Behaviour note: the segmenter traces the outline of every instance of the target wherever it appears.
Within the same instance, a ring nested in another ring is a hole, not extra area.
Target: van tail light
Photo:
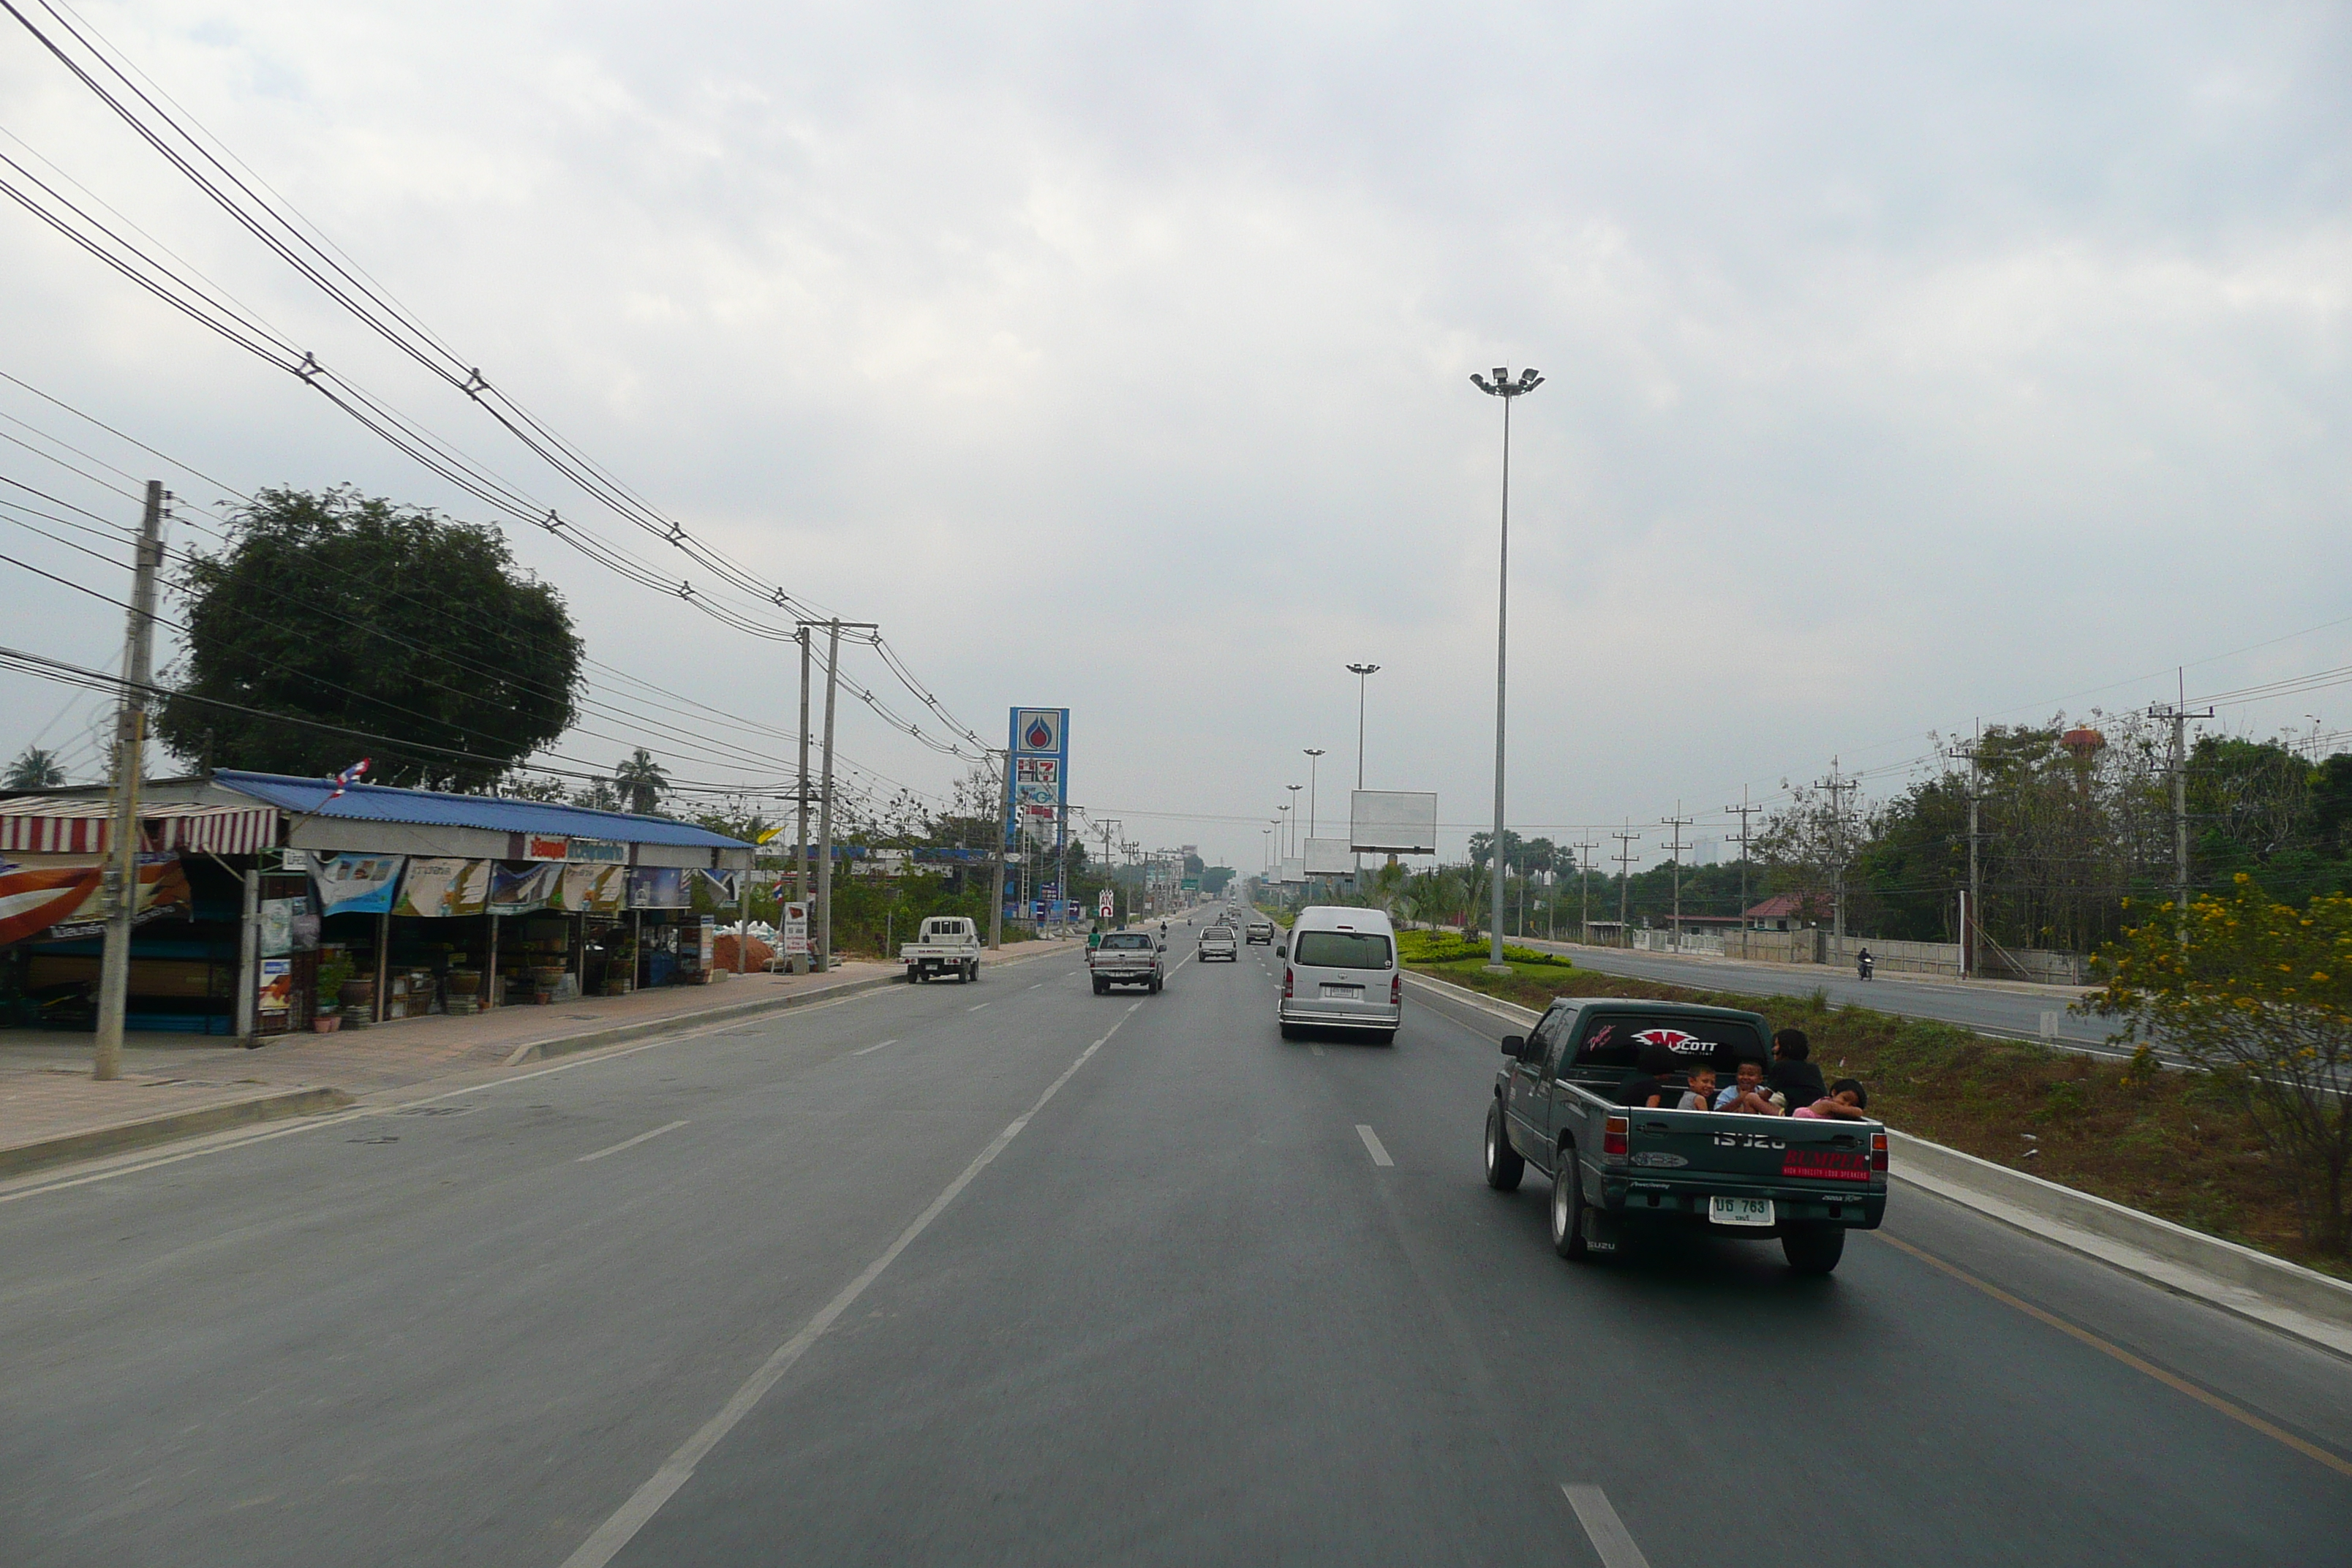
[[[1889,1168],[1889,1146],[1886,1133],[1880,1131],[1872,1134],[1870,1165],[1873,1172],[1886,1172]]]
[[[1293,999],[1294,994],[1293,971],[1286,965],[1282,992],[1283,1000]]]
[[[1401,972],[1392,976],[1390,1001],[1391,1006],[1401,1006],[1402,999],[1402,976]]]
[[[1605,1158],[1622,1160],[1629,1155],[1630,1118],[1623,1115],[1612,1115],[1606,1118],[1602,1142],[1602,1153]]]

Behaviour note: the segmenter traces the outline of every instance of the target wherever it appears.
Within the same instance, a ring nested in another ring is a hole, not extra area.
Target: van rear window
[[[1390,939],[1383,933],[1318,931],[1298,933],[1293,945],[1292,961],[1297,966],[1386,970],[1391,964]]]
[[[1673,1054],[1679,1068],[1708,1064],[1727,1079],[1740,1059],[1768,1061],[1765,1042],[1757,1029],[1746,1021],[1702,1016],[1678,1017],[1652,1015],[1612,1015],[1601,1013],[1588,1019],[1575,1054],[1575,1066],[1634,1067],[1644,1046],[1664,1044]]]

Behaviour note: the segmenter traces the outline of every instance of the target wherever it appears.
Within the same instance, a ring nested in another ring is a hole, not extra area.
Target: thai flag
[[[326,800],[331,801],[341,796],[354,784],[360,782],[370,766],[370,759],[363,758],[331,777],[334,787]]]

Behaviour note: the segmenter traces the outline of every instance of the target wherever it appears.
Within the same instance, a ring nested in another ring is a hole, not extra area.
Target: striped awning
[[[157,802],[142,807],[140,816],[145,849],[155,851],[185,850],[224,855],[253,853],[275,844],[279,813],[275,807]],[[30,797],[0,801],[0,851],[31,854],[102,854],[109,851],[112,812],[104,799],[65,800]]]

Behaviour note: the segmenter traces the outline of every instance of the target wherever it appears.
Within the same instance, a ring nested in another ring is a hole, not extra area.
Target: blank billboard
[[[1277,879],[1282,884],[1298,884],[1305,880],[1303,857],[1286,857],[1280,859]]]
[[[1351,792],[1351,848],[1356,850],[1398,854],[1436,854],[1437,795],[1433,792],[1390,792],[1360,790]]]
[[[1304,841],[1303,869],[1306,877],[1343,876],[1353,874],[1354,867],[1353,854],[1349,839],[1335,837],[1308,837]]]

